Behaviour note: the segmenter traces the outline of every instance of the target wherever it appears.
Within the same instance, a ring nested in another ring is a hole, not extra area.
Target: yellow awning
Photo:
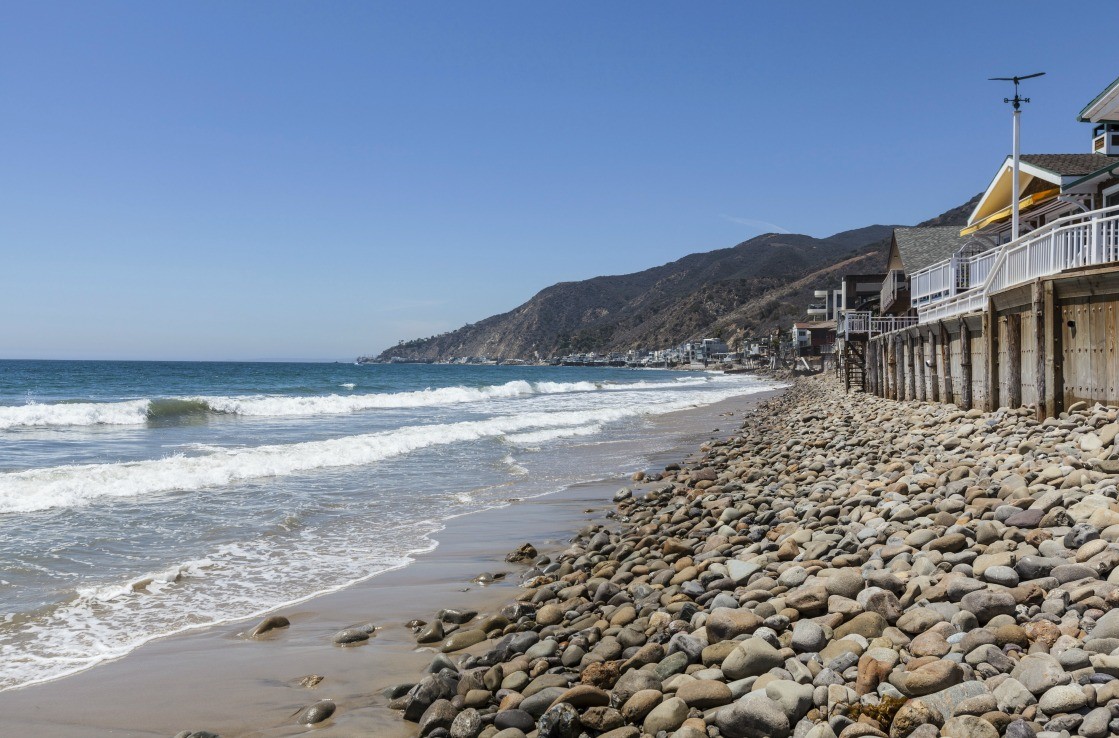
[[[1012,214],[1012,206],[1008,206],[996,212],[976,223],[961,230],[960,235],[965,236],[970,235],[991,224],[1010,218]],[[1030,195],[1019,200],[1019,209],[1022,211],[1046,201],[1056,198],[1060,193],[1060,188],[1053,188]]]

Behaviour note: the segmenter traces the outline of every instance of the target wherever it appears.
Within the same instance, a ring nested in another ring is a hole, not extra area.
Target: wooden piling
[[[918,327],[916,330],[917,361],[916,362],[918,383],[917,388],[917,399],[923,402],[927,400],[927,368],[925,354],[925,347],[924,332]]]
[[[959,318],[958,323],[960,334],[961,370],[961,404],[963,408],[968,410],[972,409],[973,391],[973,369],[971,357],[971,333],[965,318]]]
[[[937,348],[937,334],[935,330],[930,330],[928,335],[929,339],[930,380],[929,385],[931,399],[935,402],[939,402],[941,396],[939,383],[940,379],[938,368],[939,358]]]
[[[984,381],[986,393],[985,410],[991,413],[1000,406],[999,377],[998,319],[993,299],[988,298],[987,307],[982,316],[983,347],[984,359]]]
[[[907,330],[904,337],[906,358],[907,358],[907,382],[908,386],[907,395],[907,399],[913,400],[917,400],[915,361],[915,349],[912,332]]]

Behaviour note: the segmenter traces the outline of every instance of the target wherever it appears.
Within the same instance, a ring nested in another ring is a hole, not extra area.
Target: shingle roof
[[[894,236],[905,272],[911,274],[934,263],[950,257],[970,239],[960,235],[961,226],[935,226],[933,227],[900,227],[894,229]]]
[[[1118,159],[1103,154],[1089,153],[1081,154],[1025,154],[1020,156],[1021,161],[1035,166],[1061,176],[1081,176],[1093,173],[1116,163]]]

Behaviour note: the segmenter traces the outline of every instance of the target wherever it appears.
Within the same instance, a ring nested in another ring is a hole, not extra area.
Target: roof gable
[[[1071,154],[1025,154],[1020,156],[1020,170],[1019,197],[1028,192],[1036,178],[1060,187],[1063,192],[1065,187],[1078,183],[1085,177],[1098,173],[1119,162],[1119,158],[1095,153],[1075,153]],[[972,226],[1012,205],[1012,157],[1007,156],[969,218],[968,225]]]
[[[1081,122],[1088,122],[1097,123],[1103,121],[1119,121],[1119,78],[1117,78],[1092,100],[1085,107],[1078,115],[1077,120]]]

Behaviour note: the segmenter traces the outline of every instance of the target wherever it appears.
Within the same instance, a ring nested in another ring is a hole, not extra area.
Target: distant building
[[[826,347],[834,344],[836,336],[835,323],[831,322],[825,323],[799,322],[794,324],[790,332],[789,337],[795,354],[799,356],[818,355],[822,353]]]
[[[726,343],[721,338],[704,338],[701,344],[701,348],[702,358],[710,360],[710,359],[721,358],[730,352]]]
[[[807,312],[816,322],[839,322],[847,312],[856,311],[877,310],[880,302],[883,285],[887,275],[883,273],[878,274],[855,274],[842,276],[838,289],[830,290],[817,290],[815,294],[817,298],[823,297],[824,302],[810,306]]]

